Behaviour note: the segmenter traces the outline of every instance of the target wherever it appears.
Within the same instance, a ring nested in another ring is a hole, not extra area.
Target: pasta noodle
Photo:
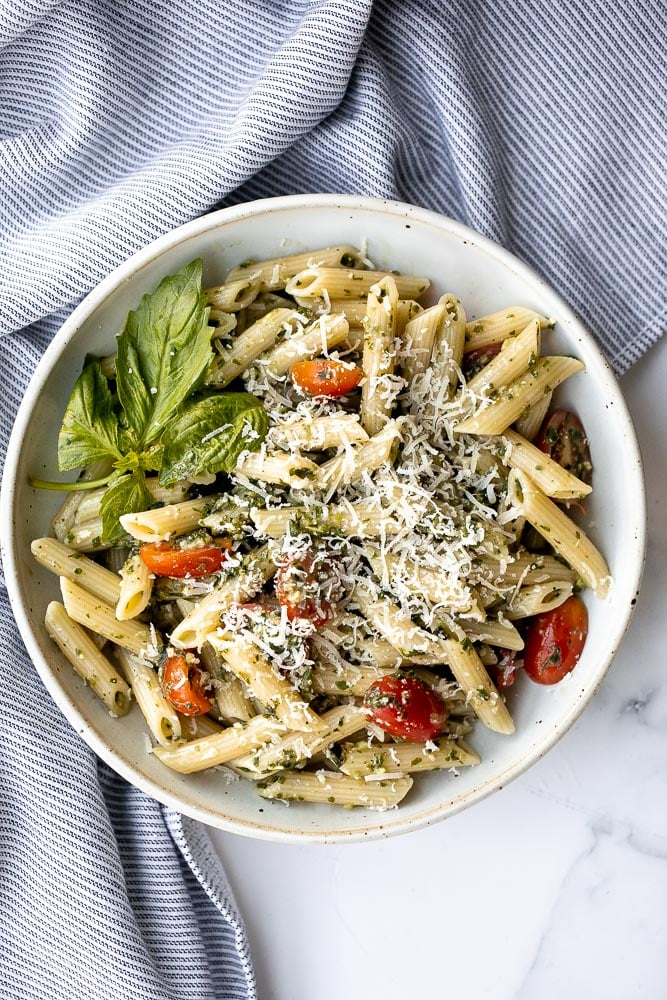
[[[280,332],[293,333],[302,318],[297,311],[287,308],[276,308],[259,318],[234,339],[230,346],[223,349],[220,358],[216,360],[206,379],[208,384],[222,389],[239,376],[259,357],[274,345]]]
[[[533,321],[537,321],[541,329],[547,328],[555,324],[551,321],[530,309],[514,306],[479,318],[468,322],[466,326],[466,350],[471,351],[486,347],[503,341],[510,336],[517,334]]]
[[[138,554],[132,554],[126,561],[119,571],[121,579],[120,589],[116,609],[116,618],[122,621],[135,618],[148,606],[151,597],[153,577],[148,567]]]
[[[299,253],[257,263],[249,261],[232,270],[227,277],[227,282],[239,280],[249,275],[258,278],[263,289],[274,290],[284,288],[289,279],[305,268],[315,266],[335,268],[364,267],[363,259],[356,248],[348,246],[341,246]]]
[[[85,683],[91,687],[113,715],[122,717],[130,710],[131,694],[129,687],[119,675],[107,658],[102,654],[86,631],[69,617],[63,605],[54,601],[48,605],[45,617],[45,624],[48,634],[56,643]]]
[[[397,282],[389,275],[371,287],[368,294],[366,316],[364,320],[364,332],[362,366],[365,376],[362,391],[360,414],[361,422],[366,432],[371,436],[376,435],[388,421],[392,407],[392,388],[388,378],[393,373],[395,362],[396,315],[398,302]]]
[[[405,774],[418,771],[455,768],[463,766],[473,766],[480,763],[480,757],[458,740],[438,739],[430,748],[421,743],[408,742],[391,745],[385,748],[369,747],[367,743],[353,744],[343,744],[341,751],[342,760],[340,766],[342,772],[356,779],[362,779],[368,775],[380,775],[388,773],[396,773]]]
[[[157,674],[150,663],[140,655],[133,654],[124,646],[116,646],[116,655],[128,681],[132,686],[134,698],[145,719],[151,734],[161,747],[169,747],[181,737],[181,718],[163,694]]]
[[[587,585],[602,599],[607,595],[611,579],[609,569],[601,554],[582,530],[567,515],[542,493],[528,475],[515,469],[510,477],[509,492],[525,518],[539,532],[545,536],[556,552],[572,566]]]
[[[247,307],[256,297],[261,287],[261,276],[248,276],[227,282],[223,285],[208,289],[206,293],[211,306],[223,312],[236,312]]]
[[[584,368],[584,364],[576,359],[558,356],[537,358],[531,370],[500,390],[496,399],[488,406],[456,426],[456,433],[489,434],[499,434],[506,430],[526,409],[565,380]]]
[[[233,761],[234,767],[245,774],[259,779],[275,771],[293,767],[302,762],[311,758],[333,744],[365,728],[367,720],[362,710],[353,704],[332,709],[322,715],[321,720],[324,727],[320,733],[305,735],[301,732],[287,734],[283,737]]]
[[[390,276],[385,271],[354,271],[322,267],[306,268],[295,275],[286,285],[286,291],[303,299],[311,299],[321,296],[325,290],[331,299],[342,298],[365,298],[373,286]],[[398,294],[402,299],[415,299],[422,295],[431,285],[427,278],[411,276],[391,275],[395,283]]]
[[[289,771],[274,777],[267,779],[258,786],[258,793],[264,798],[318,802],[343,805],[347,807],[362,806],[384,810],[396,806],[405,796],[412,786],[412,779],[408,776],[400,776],[374,782],[365,782],[331,771],[305,772]]]

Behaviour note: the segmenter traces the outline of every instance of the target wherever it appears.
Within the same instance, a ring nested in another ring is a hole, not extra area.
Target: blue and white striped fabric
[[[125,0],[0,0],[0,431],[4,443],[34,364],[65,315],[89,288],[132,252],[176,225],[221,205],[273,194],[330,191],[399,198],[449,214],[495,239],[529,262],[566,298],[595,334],[617,372],[622,372],[658,338],[665,323],[666,238],[664,86],[667,16],[659,0],[619,4],[610,0],[298,0]],[[3,593],[0,644],[6,666],[0,701],[5,736],[0,762],[1,995],[14,998],[253,998],[255,990],[244,931],[222,872],[201,829],[150,802],[99,764],[48,700],[18,639]]]

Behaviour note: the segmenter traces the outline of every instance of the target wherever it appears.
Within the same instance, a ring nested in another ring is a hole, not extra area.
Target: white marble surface
[[[596,699],[571,732],[535,767],[502,792],[441,824],[388,841],[338,846],[285,846],[246,839],[216,831],[212,833],[247,923],[262,1000],[354,1000],[465,996],[466,1000],[662,1000],[667,992],[667,551],[667,342],[665,338],[621,382],[634,419],[647,469],[649,545],[643,588],[629,634]]]

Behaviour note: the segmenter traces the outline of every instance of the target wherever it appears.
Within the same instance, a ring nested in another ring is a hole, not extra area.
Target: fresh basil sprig
[[[164,485],[170,485],[180,479],[191,479],[204,469],[210,472],[233,471],[240,455],[245,450],[255,451],[268,431],[268,417],[261,403],[250,394],[229,392],[208,395],[183,405],[178,415],[164,432],[162,443],[164,448],[160,482]]]
[[[60,471],[71,470],[111,456],[120,463],[123,457],[119,440],[120,430],[117,408],[107,380],[98,361],[94,360],[87,364],[75,385],[66,409],[58,441],[58,464]]]
[[[100,512],[102,519],[104,539],[111,542],[118,542],[125,534],[118,518],[125,513],[142,511],[151,507],[155,501],[146,486],[143,471],[136,470],[131,474],[123,475],[111,480],[103,495],[100,507]]]
[[[116,374],[118,395],[127,424],[133,433],[138,447],[144,449],[156,440],[181,403],[202,383],[213,356],[208,316],[207,298],[202,289],[202,261],[198,258],[175,275],[164,279],[153,294],[144,296],[137,310],[129,313],[123,330],[118,339]]]
[[[242,451],[258,449],[268,430],[268,418],[259,400],[247,393],[198,394],[214,356],[206,293],[202,289],[202,260],[196,259],[173,276],[166,277],[152,294],[143,297],[137,309],[130,312],[117,342],[115,396],[97,358],[88,361],[77,380],[66,409],[58,441],[58,468],[65,472],[102,459],[112,459],[113,467],[101,505],[104,540],[114,541],[123,536],[118,519],[122,513],[143,511],[154,503],[145,481],[145,471],[158,471],[163,486],[205,473],[233,470]],[[33,480],[33,485],[67,490],[74,484],[56,484]]]

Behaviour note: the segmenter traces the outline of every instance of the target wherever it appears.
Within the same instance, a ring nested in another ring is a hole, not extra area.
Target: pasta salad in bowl
[[[643,510],[641,471],[634,436],[620,396],[596,348],[566,307],[513,257],[452,221],[399,204],[313,196],[254,203],[199,219],[141,252],[91,294],[59,334],[35,376],[30,403],[53,433],[39,438],[24,408],[14,433],[12,487],[3,489],[3,516],[14,525],[5,559],[17,561],[12,600],[27,645],[53,696],[95,750],[130,780],[165,802],[214,825],[261,837],[331,839],[385,835],[441,819],[499,787],[546,751],[580,713],[603,676],[626,626],[642,568],[643,522],[619,518],[621,504]],[[624,463],[624,498],[609,488],[617,461]]]

